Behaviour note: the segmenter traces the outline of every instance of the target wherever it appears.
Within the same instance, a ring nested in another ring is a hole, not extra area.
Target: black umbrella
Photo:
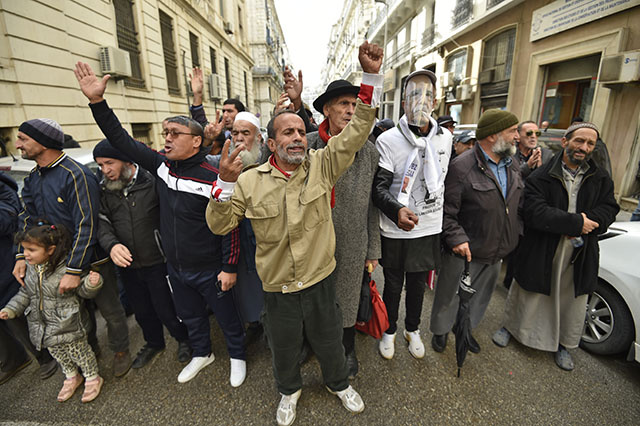
[[[470,346],[471,332],[469,306],[471,299],[476,290],[471,287],[471,280],[469,272],[469,262],[465,260],[465,264],[464,271],[461,276],[458,292],[459,300],[459,306],[453,330],[455,334],[456,346],[456,356],[458,369],[457,376],[460,377],[460,372]]]

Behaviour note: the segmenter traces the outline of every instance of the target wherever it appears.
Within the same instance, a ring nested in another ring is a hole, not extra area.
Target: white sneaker
[[[361,413],[364,409],[364,403],[361,397],[358,392],[353,389],[350,384],[346,389],[336,392],[333,391],[327,387],[330,393],[337,395],[342,402],[344,407],[349,411],[355,413]]]
[[[232,387],[239,387],[244,381],[246,377],[246,361],[238,359],[230,358],[230,383]]]
[[[394,345],[396,333],[390,334],[384,333],[379,343],[379,351],[382,357],[386,359],[392,359],[394,355],[395,349]]]
[[[419,359],[423,358],[425,354],[425,350],[424,345],[421,339],[419,329],[411,332],[404,330],[403,333],[405,339],[407,340],[408,344],[409,351],[413,357]]]
[[[296,417],[296,408],[297,402],[300,397],[301,393],[301,389],[290,395],[281,394],[282,397],[278,407],[276,416],[277,424],[281,426],[287,426],[291,425],[294,421]]]
[[[209,356],[205,357],[193,357],[191,361],[185,366],[181,372],[178,377],[178,382],[183,383],[187,382],[194,378],[198,373],[202,369],[212,363],[216,359],[212,352]]]

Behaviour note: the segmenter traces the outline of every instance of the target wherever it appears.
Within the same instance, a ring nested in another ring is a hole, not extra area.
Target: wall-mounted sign
[[[636,6],[640,6],[640,0],[558,0],[534,11],[532,15],[532,20],[530,38],[532,42],[558,33],[605,17]]]

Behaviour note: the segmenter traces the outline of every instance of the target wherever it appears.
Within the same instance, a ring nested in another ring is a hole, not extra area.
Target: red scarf
[[[320,137],[325,144],[328,143],[328,142],[331,137],[328,133],[329,127],[329,121],[330,120],[326,119],[319,124],[318,132]],[[331,208],[335,208],[335,187],[332,188],[331,199]]]
[[[291,174],[283,170],[276,164],[275,159],[273,153],[269,158],[269,163],[282,173],[287,179],[290,178]]]

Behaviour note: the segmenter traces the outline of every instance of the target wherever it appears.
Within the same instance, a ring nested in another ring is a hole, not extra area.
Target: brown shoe
[[[62,388],[59,393],[57,399],[60,402],[64,402],[71,398],[75,392],[78,387],[82,384],[83,378],[80,374],[76,374],[74,377],[65,379]]]
[[[100,393],[104,380],[99,375],[96,379],[90,380],[85,382],[85,389],[81,401],[85,403],[92,401],[97,398]]]
[[[113,364],[113,370],[115,377],[121,377],[125,375],[130,369],[132,364],[132,360],[128,350],[123,352],[116,352],[114,357]]]

